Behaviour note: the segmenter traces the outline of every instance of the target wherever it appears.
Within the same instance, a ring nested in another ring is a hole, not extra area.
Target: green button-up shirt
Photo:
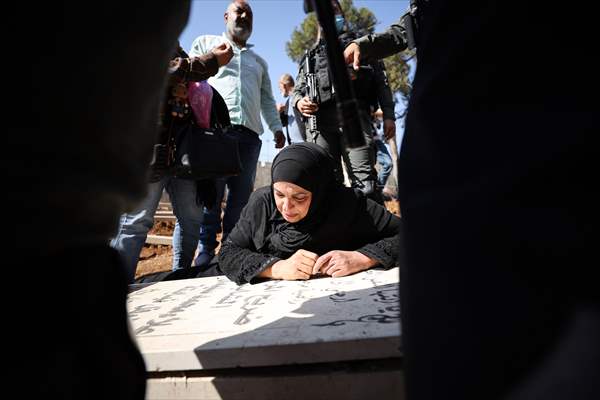
[[[276,103],[272,93],[271,84],[266,61],[251,50],[252,45],[248,44],[241,48],[231,41],[223,34],[222,36],[210,35],[202,35],[195,39],[190,52],[190,56],[197,56],[207,53],[216,46],[224,42],[229,42],[233,49],[234,55],[229,63],[221,67],[216,75],[207,80],[223,97],[229,110],[231,123],[242,125],[260,134],[264,133],[260,116],[262,110],[262,115],[273,133],[283,128],[276,107]]]

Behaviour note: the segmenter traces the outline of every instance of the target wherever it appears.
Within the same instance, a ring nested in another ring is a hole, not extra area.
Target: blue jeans
[[[115,248],[121,255],[125,264],[129,280],[133,281],[141,250],[146,240],[148,232],[154,224],[154,216],[164,188],[169,195],[175,216],[183,233],[173,237],[173,270],[190,267],[199,238],[199,231],[203,216],[203,209],[202,204],[196,204],[196,182],[192,180],[181,179],[170,177],[164,177],[161,181],[149,184],[148,194],[136,211],[122,215],[118,232],[111,242],[111,247]]]
[[[219,232],[223,231],[222,240],[226,238],[237,222],[242,210],[247,203],[250,195],[254,188],[257,164],[262,143],[257,134],[246,128],[234,128],[229,130],[239,141],[239,146],[242,171],[240,175],[217,180],[216,184],[217,196],[217,205],[211,209],[204,208],[204,217],[199,231],[200,241],[198,245],[198,255],[193,265],[202,265],[213,256],[218,243],[216,237]],[[228,190],[226,205],[221,224],[221,201],[224,195],[226,185]],[[179,227],[177,224],[174,233],[174,239],[179,236]]]
[[[380,187],[384,187],[390,174],[391,174],[393,168],[393,164],[391,156],[389,153],[385,144],[382,140],[374,140],[376,148],[376,158],[381,168],[378,174],[378,184]]]

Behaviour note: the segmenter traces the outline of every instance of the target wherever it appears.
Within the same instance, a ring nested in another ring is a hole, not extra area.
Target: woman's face
[[[312,193],[309,191],[295,184],[287,182],[277,182],[273,184],[275,202],[278,210],[286,221],[292,223],[300,222],[308,213],[312,198]]]

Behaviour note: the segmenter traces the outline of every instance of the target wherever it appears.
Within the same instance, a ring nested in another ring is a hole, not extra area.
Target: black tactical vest
[[[321,104],[325,103],[333,99],[333,85],[329,68],[326,48],[325,44],[322,40],[314,50],[314,69],[318,84],[319,100]]]
[[[327,52],[325,42],[321,40],[315,49],[313,49],[314,59],[314,70],[317,78],[320,104],[323,104],[334,99],[335,91],[333,87],[333,82],[327,56]],[[356,97],[366,103],[372,103],[372,97],[376,94],[375,85],[375,75],[373,70],[360,70],[351,72],[356,75],[356,79],[352,80],[353,89]],[[344,33],[338,37],[344,49],[352,40],[356,39],[356,35],[349,33]]]

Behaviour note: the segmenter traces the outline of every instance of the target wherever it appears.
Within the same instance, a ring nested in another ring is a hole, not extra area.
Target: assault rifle
[[[353,92],[347,72],[347,68],[343,58],[343,50],[339,41],[337,32],[335,26],[333,8],[330,1],[316,0],[304,0],[304,11],[307,13],[312,11],[316,11],[318,21],[323,29],[326,44],[328,62],[333,80],[333,86],[336,91],[336,100],[338,119],[343,126],[343,132],[345,136],[347,145],[350,148],[360,147],[365,145],[365,139],[363,134],[362,123],[359,112],[358,102]]]
[[[305,73],[307,92],[307,96],[312,103],[319,104],[320,101],[319,96],[317,77],[314,70],[314,58],[310,51],[306,49],[305,58]],[[307,124],[307,128],[310,138],[314,141],[318,137],[319,133],[316,114],[308,117]]]
[[[410,0],[410,5],[408,10],[401,18],[401,23],[405,29],[405,40],[407,44],[407,49],[414,49],[416,46],[416,37],[418,29],[418,20],[417,13],[418,11],[417,0]]]

